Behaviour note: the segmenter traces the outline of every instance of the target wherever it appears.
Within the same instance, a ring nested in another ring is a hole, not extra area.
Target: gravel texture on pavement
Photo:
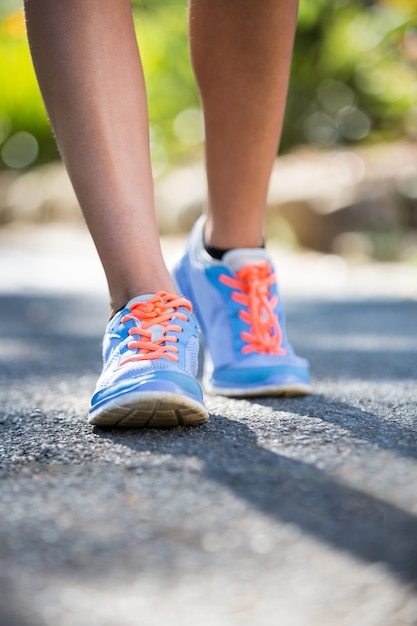
[[[274,251],[282,271],[289,334],[297,351],[311,360],[315,394],[306,398],[235,400],[206,396],[211,420],[200,427],[169,430],[122,430],[93,428],[86,423],[87,406],[100,368],[100,342],[108,314],[104,282],[95,253],[84,231],[45,228],[1,230],[0,309],[0,624],[7,626],[270,626],[409,626],[417,623],[417,291],[408,269],[400,266],[372,266],[348,268],[339,259]],[[164,249],[170,255],[181,242],[165,240]]]

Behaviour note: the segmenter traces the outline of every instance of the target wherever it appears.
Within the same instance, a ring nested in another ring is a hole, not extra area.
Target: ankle
[[[221,255],[232,249],[241,248],[261,248],[265,246],[262,229],[243,229],[241,223],[231,224],[220,224],[218,225],[207,219],[203,232],[204,244],[207,252],[215,258],[221,258]]]

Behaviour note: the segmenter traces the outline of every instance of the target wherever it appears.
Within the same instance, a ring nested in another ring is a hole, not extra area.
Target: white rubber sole
[[[216,395],[220,395],[228,397],[238,397],[242,398],[249,397],[293,397],[310,395],[313,391],[311,386],[306,384],[300,383],[290,385],[278,386],[261,386],[250,388],[245,387],[239,388],[231,388],[217,387],[206,381],[204,381],[203,386],[205,391],[210,394]]]
[[[204,406],[188,397],[173,393],[149,392],[133,392],[117,398],[89,414],[88,422],[93,425],[132,428],[167,428],[181,425],[188,426],[197,426],[207,421],[209,415]]]

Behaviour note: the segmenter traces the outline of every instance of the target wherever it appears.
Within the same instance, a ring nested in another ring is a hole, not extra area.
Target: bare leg
[[[134,296],[164,290],[175,294],[175,287],[162,259],[154,206],[152,174],[149,153],[147,104],[142,69],[137,46],[129,0],[25,0],[29,38],[36,72],[60,150],[100,256],[108,281],[112,309],[117,310]]]
[[[263,239],[264,217],[268,184],[273,163],[277,153],[286,101],[297,12],[297,0],[190,0],[190,36],[193,65],[199,85],[204,109],[206,129],[206,157],[208,184],[206,239],[209,244],[220,248],[261,246]]]

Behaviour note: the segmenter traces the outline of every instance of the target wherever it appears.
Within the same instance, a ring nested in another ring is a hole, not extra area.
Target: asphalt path
[[[82,231],[38,228],[3,231],[0,235],[0,623],[5,626],[236,626],[397,626],[417,624],[417,288],[408,269],[398,266],[347,267],[339,259],[275,251],[282,273],[289,334],[298,352],[310,358],[315,393],[307,398],[235,400],[206,396],[211,419],[201,427],[138,431],[94,428],[85,422],[89,399],[100,369],[100,344],[107,312],[104,280],[91,244]],[[179,243],[166,240],[163,248],[171,254]]]

